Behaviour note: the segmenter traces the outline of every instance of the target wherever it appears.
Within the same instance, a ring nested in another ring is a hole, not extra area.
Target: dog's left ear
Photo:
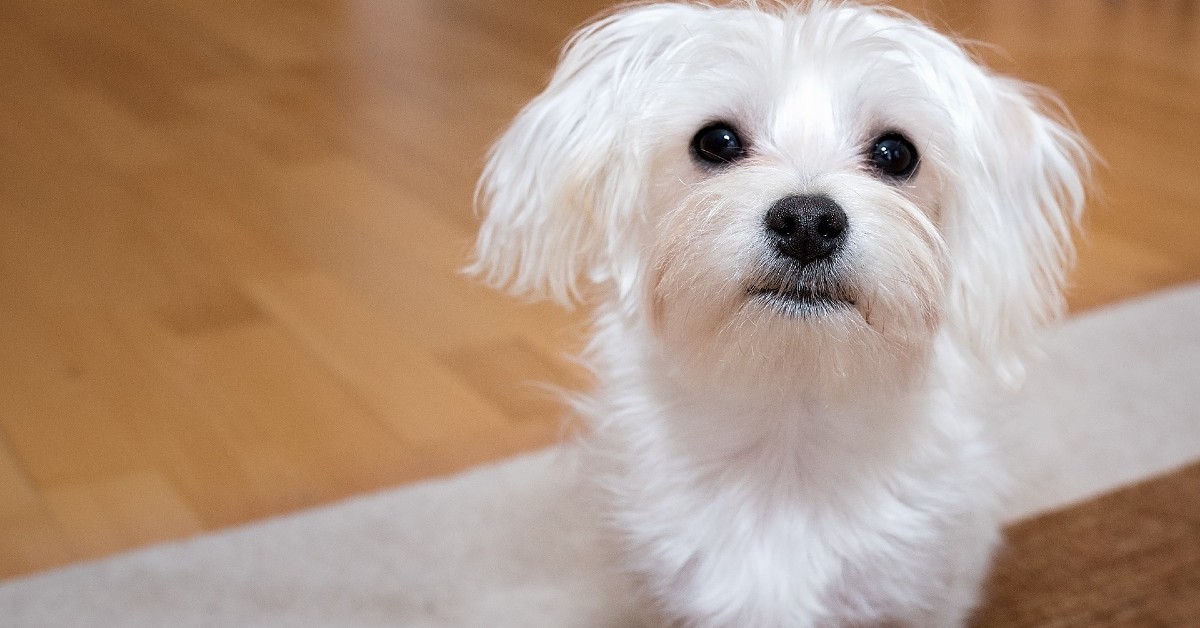
[[[968,89],[963,115],[949,114],[956,119],[961,141],[955,152],[959,161],[950,174],[953,211],[946,216],[945,235],[951,253],[952,275],[948,296],[950,324],[964,335],[976,354],[1010,384],[1018,382],[1023,374],[1021,356],[1033,333],[1062,314],[1064,282],[1075,256],[1072,237],[1082,213],[1091,151],[1057,100],[1020,81],[990,75],[978,76],[979,81]]]
[[[476,244],[476,261],[465,270],[515,294],[553,300],[565,306],[581,298],[582,284],[611,284],[619,290],[629,290],[636,271],[617,266],[641,258],[620,248],[634,246],[630,233],[637,223],[646,154],[635,145],[646,93],[655,81],[669,80],[669,69],[655,65],[676,40],[687,36],[687,22],[703,9],[684,4],[652,4],[624,8],[582,29],[571,38],[546,89],[525,107],[493,147],[478,187],[476,202],[484,217]]]

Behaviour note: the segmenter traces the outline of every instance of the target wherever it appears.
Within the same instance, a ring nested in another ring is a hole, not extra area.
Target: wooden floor
[[[544,305],[523,305],[490,293],[459,275],[475,226],[470,200],[486,146],[522,103],[539,89],[567,32],[605,4],[598,0],[552,3],[531,0],[295,1],[6,0],[0,11],[0,578],[181,537],[448,472],[550,443],[558,436],[560,409],[553,395],[527,381],[574,386],[581,378],[560,356],[578,343],[580,318]],[[1059,90],[1107,162],[1071,302],[1076,311],[1200,278],[1200,13],[1193,2],[930,1],[903,5],[967,37],[1000,46],[980,52],[992,65]]]

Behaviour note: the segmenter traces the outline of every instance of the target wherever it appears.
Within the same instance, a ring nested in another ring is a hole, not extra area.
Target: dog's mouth
[[[747,291],[748,298],[763,304],[787,316],[806,317],[816,316],[841,311],[857,310],[857,301],[853,293],[845,290],[802,285],[791,286],[782,284],[774,285],[752,285]]]

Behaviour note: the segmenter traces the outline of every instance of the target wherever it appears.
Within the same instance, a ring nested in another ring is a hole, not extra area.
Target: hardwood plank
[[[216,422],[237,461],[246,469],[247,479],[258,497],[256,517],[330,501],[339,497],[420,476],[421,454],[412,450],[359,400],[279,328],[266,324],[252,324],[176,340],[170,350],[179,367],[196,383],[196,394],[213,408],[209,418]]]
[[[0,438],[0,526],[4,526],[13,521],[35,517],[42,512],[42,507],[37,489],[25,473],[20,462],[5,439]]]
[[[18,576],[63,565],[79,560],[83,557],[77,553],[69,539],[58,526],[57,522],[46,513],[29,517],[0,523],[0,579]],[[154,517],[158,514],[146,511]]]
[[[507,419],[484,399],[465,387],[449,371],[409,345],[387,322],[373,319],[369,311],[359,308],[324,276],[298,278],[282,286],[256,286],[255,295],[316,358],[329,366],[373,409],[408,442],[417,443],[469,433],[474,427],[495,429],[506,425]]]
[[[200,532],[203,528],[196,516],[167,482],[156,473],[136,473],[92,479],[84,482],[69,482],[50,486],[45,492],[48,508],[79,556],[86,558],[100,556],[141,544],[185,537]]]

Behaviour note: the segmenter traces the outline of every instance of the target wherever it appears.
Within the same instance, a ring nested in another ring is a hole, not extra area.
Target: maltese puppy
[[[798,6],[648,4],[623,7],[573,35],[547,88],[523,109],[490,153],[477,196],[484,216],[471,272],[513,293],[594,307],[594,336],[585,357],[596,373],[596,390],[577,408],[589,421],[590,471],[599,489],[601,514],[619,548],[619,565],[638,581],[648,612],[668,626],[961,626],[974,606],[999,532],[1006,475],[996,458],[988,417],[998,393],[1020,382],[1023,351],[1038,328],[1061,312],[1063,275],[1073,256],[1071,236],[1083,205],[1088,150],[1059,106],[1029,85],[988,72],[951,40],[896,10],[814,0]]]

